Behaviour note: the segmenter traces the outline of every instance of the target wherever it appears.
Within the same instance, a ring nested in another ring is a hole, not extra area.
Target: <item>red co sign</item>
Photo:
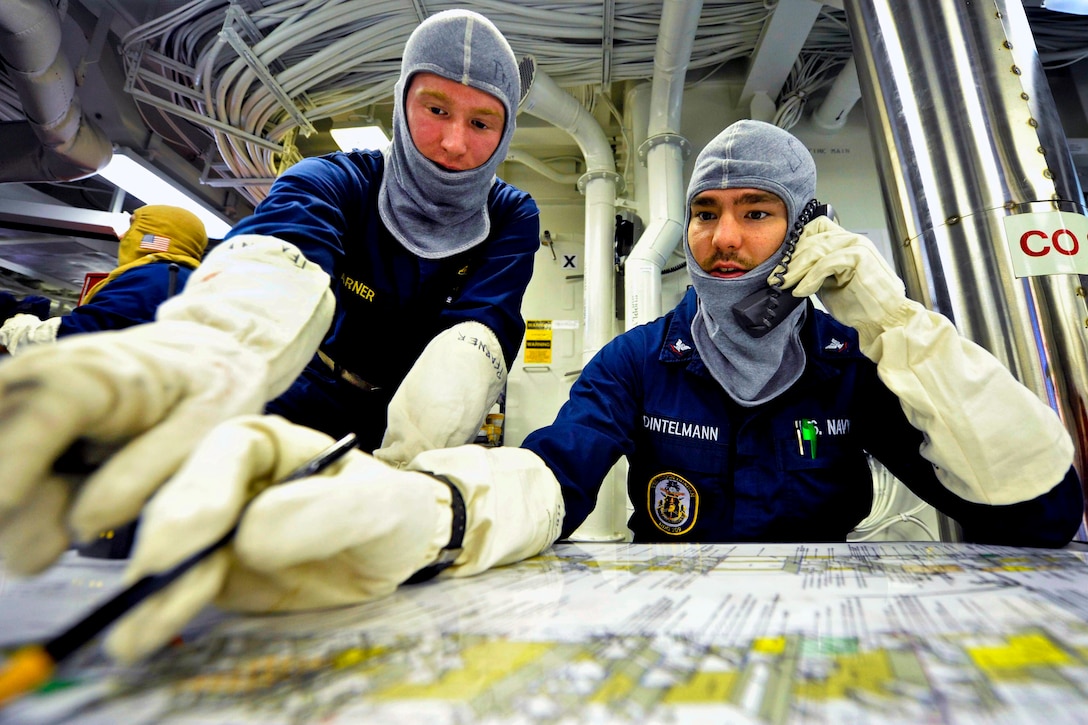
[[[1025,232],[1020,236],[1020,249],[1027,255],[1031,257],[1043,257],[1053,251],[1059,254],[1069,256],[1075,256],[1080,248],[1079,241],[1075,233],[1066,228],[1060,228],[1049,235],[1045,232],[1038,229],[1032,229]]]
[[[1082,214],[1067,212],[1033,212],[1006,216],[1003,220],[1006,242],[1010,253],[1014,277],[1024,277],[1059,274],[1088,274],[1088,217]]]

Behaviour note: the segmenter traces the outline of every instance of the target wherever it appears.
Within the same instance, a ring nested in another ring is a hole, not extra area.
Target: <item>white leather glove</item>
[[[176,476],[159,491],[145,509],[126,578],[130,581],[171,567],[228,532],[242,514],[235,540],[122,618],[105,643],[112,657],[131,662],[157,649],[211,601],[230,609],[265,612],[343,605],[385,596],[416,572],[432,563],[451,538],[452,494],[448,486],[417,468],[446,475],[463,495],[467,523],[461,554],[443,576],[464,576],[539,553],[558,538],[563,511],[558,482],[535,454],[519,449],[486,449],[476,446],[432,452],[412,463],[411,470],[397,470],[360,451],[352,451],[318,475],[281,485],[270,485],[333,443],[327,435],[274,416],[244,416],[218,426],[203,440]]]
[[[505,384],[507,371],[499,341],[491,330],[482,323],[471,321],[457,324],[436,336],[426,347],[398,388],[389,405],[386,431],[380,448],[374,452],[375,456],[391,465],[402,467],[423,451],[461,445],[473,441]]]
[[[833,318],[858,330],[862,353],[877,364],[879,378],[897,395],[910,423],[925,435],[920,453],[936,467],[936,474],[946,488],[967,501],[998,505],[1030,500],[1046,492],[1064,478],[1073,461],[1073,444],[1057,414],[1022,384],[989,352],[961,336],[947,318],[906,297],[903,283],[868,239],[843,229],[823,216],[805,226],[783,282],[799,297],[817,294]]]
[[[254,412],[289,385],[310,358],[328,328],[334,303],[325,272],[303,258],[295,247],[268,237],[237,237],[217,247],[191,277],[184,291],[160,307],[159,321],[122,330],[73,336],[49,346],[40,346],[0,363],[0,549],[8,569],[19,574],[41,571],[68,547],[71,534],[84,541],[135,518],[151,493],[172,474],[198,440],[216,423],[239,414]],[[52,471],[53,462],[80,437],[120,449],[69,497],[69,485]]]
[[[57,317],[42,320],[35,315],[27,314],[16,314],[4,322],[0,329],[0,347],[4,347],[14,356],[36,344],[55,342],[61,318]]]

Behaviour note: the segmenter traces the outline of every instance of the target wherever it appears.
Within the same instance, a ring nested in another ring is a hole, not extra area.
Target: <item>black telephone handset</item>
[[[820,216],[830,216],[829,206],[812,199],[807,204],[794,225],[786,242],[786,249],[780,264],[780,270],[774,276],[774,283],[748,296],[733,306],[734,316],[741,327],[754,337],[759,338],[765,335],[787,317],[791,311],[804,302],[805,298],[797,297],[782,289],[783,277],[787,269],[802,230],[808,222]]]

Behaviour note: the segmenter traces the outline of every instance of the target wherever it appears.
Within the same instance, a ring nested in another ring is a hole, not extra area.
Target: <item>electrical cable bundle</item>
[[[210,120],[206,126],[230,177],[262,181],[238,189],[254,203],[264,197],[270,179],[299,158],[293,139],[310,124],[358,109],[390,102],[405,41],[421,19],[412,5],[401,0],[281,0],[253,9],[257,1],[195,0],[128,33],[121,43],[127,72],[145,92],[157,82],[175,106]],[[524,4],[494,0],[466,2],[426,2],[427,13],[463,6],[485,14],[502,30],[517,55],[534,55],[549,75],[565,88],[602,85],[602,17],[598,5],[563,2]],[[714,68],[732,59],[750,56],[770,9],[762,0],[746,2],[708,2],[704,5],[689,68]],[[661,11],[660,2],[618,2],[614,4],[609,82],[651,78]],[[224,27],[236,33],[275,82],[266,83],[224,35]],[[295,108],[284,108],[284,95]],[[600,95],[595,91],[586,95],[595,101]]]

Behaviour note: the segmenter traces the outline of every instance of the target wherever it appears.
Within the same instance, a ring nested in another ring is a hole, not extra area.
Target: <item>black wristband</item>
[[[429,565],[421,569],[406,580],[404,584],[413,584],[423,582],[431,579],[453,564],[462,551],[463,540],[466,527],[466,509],[463,497],[456,485],[445,476],[426,471],[417,471],[435,479],[447,485],[451,492],[451,507],[452,511],[451,532],[449,543],[440,551],[437,559]]]

